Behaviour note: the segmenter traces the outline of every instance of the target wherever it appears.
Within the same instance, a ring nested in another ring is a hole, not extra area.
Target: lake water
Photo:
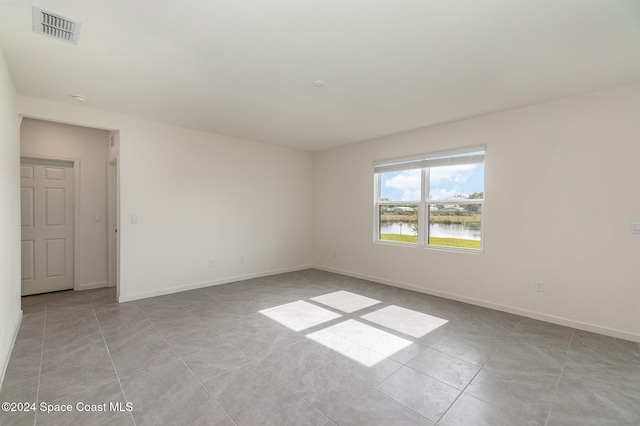
[[[431,223],[428,236],[442,238],[449,238],[473,240],[481,240],[481,230],[478,228],[471,228],[461,224],[447,224]],[[380,234],[391,234],[414,235],[411,222],[394,222],[392,223],[385,223],[381,224]]]

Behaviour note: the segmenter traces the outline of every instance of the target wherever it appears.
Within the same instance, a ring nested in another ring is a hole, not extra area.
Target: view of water
[[[429,235],[432,237],[477,240],[481,240],[481,232],[479,228],[470,228],[463,224],[447,224],[431,223],[429,231]],[[412,229],[412,222],[394,222],[392,223],[385,223],[381,224],[380,234],[392,234],[415,235]]]

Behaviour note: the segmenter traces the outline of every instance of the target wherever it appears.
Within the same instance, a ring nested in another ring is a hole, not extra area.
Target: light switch
[[[136,215],[132,215],[131,218],[131,224],[138,224],[139,222],[139,217]]]
[[[632,222],[632,233],[636,233],[640,234],[640,222]]]
[[[94,215],[94,222],[101,222],[101,215],[97,213],[95,214]]]

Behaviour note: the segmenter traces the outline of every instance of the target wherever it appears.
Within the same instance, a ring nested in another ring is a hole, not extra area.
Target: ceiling
[[[412,129],[640,81],[640,0],[394,0],[110,0],[68,0],[60,1],[0,1],[0,41],[18,94],[71,104],[71,93],[87,96],[85,106],[199,130],[312,151],[321,150]],[[36,34],[32,30],[32,5],[82,23],[77,46]],[[324,88],[313,85],[317,79],[326,82]]]

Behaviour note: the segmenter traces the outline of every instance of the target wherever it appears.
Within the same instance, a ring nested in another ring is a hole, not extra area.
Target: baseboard
[[[11,343],[7,354],[5,358],[2,363],[2,368],[0,372],[0,390],[1,390],[7,368],[10,360],[11,354],[15,344],[23,317],[23,312],[21,309],[18,314],[18,317],[15,323],[11,339]]]
[[[298,271],[313,268],[313,265],[304,265],[294,267],[260,272],[223,278],[217,280],[207,281],[172,287],[164,289],[130,295],[121,295],[118,300],[120,303],[170,294],[185,291],[197,289],[212,286],[230,283],[244,280],[258,278],[285,273]]]
[[[104,282],[87,283],[83,284],[79,284],[77,288],[73,289],[79,291],[84,290],[95,289],[99,288],[108,287],[108,282],[106,281],[102,281]]]
[[[333,268],[316,265],[313,268],[371,281],[382,284],[414,291],[435,296],[458,301],[535,319],[578,329],[636,342],[640,342],[640,334],[580,321],[548,314],[523,309],[506,305],[499,304],[480,299],[471,298],[454,294],[419,287],[399,282],[392,281],[381,278]]]

